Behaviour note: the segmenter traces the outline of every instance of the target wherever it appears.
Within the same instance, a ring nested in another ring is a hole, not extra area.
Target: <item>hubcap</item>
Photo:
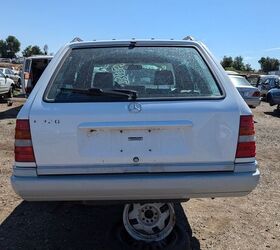
[[[175,214],[174,209],[172,204],[168,203],[147,203],[145,204],[136,203],[125,205],[123,216],[123,222],[126,229],[130,236],[137,240],[140,240],[148,242],[155,241],[159,241],[165,238],[169,235],[173,228],[175,223]]]

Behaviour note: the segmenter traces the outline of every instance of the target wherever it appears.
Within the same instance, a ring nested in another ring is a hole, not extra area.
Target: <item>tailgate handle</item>
[[[98,130],[111,129],[109,130],[116,129],[149,129],[156,128],[154,129],[169,128],[177,128],[192,127],[193,125],[192,121],[186,120],[177,120],[173,121],[139,121],[119,122],[120,121],[114,122],[93,122],[81,123],[78,127],[78,128],[83,130],[84,128],[85,130],[92,129]]]

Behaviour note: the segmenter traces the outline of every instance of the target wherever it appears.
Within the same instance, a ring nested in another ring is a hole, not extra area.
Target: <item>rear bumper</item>
[[[33,201],[78,200],[115,201],[157,200],[184,200],[189,198],[206,197],[216,197],[239,196],[245,195],[252,191],[256,186],[259,180],[260,173],[257,169],[255,172],[243,172],[239,173],[231,172],[226,172],[220,173],[216,172],[198,173],[178,173],[156,174],[131,174],[99,175],[79,175],[57,176],[18,176],[12,175],[11,182],[14,189],[23,199]]]
[[[246,102],[248,106],[256,107],[260,105],[261,101],[261,99],[259,98],[246,98],[245,101]]]

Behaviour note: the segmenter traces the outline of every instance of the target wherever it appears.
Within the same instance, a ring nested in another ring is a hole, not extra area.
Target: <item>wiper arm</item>
[[[137,91],[129,89],[110,89],[110,91],[118,92],[120,93],[124,93],[130,95],[133,100],[135,100],[138,96],[138,95]]]
[[[128,91],[121,91],[113,89],[108,90],[104,90],[100,88],[91,88],[87,89],[73,88],[67,88],[63,87],[59,89],[63,91],[71,91],[72,93],[76,93],[88,95],[97,96],[114,96],[125,97],[135,99],[136,93],[135,94],[133,90],[131,93],[128,89]]]

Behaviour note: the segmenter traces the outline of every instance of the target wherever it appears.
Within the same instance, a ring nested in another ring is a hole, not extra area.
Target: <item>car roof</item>
[[[191,45],[195,46],[196,45],[201,45],[201,42],[197,41],[187,40],[182,40],[162,39],[127,39],[123,40],[102,40],[90,41],[74,42],[66,44],[66,46],[77,48],[83,47],[94,46],[104,46],[108,45],[121,46],[119,45],[128,46],[132,44],[135,45],[156,45],[161,46],[159,45],[165,46],[169,45],[173,46],[177,45],[178,46],[187,45],[191,46]]]
[[[25,58],[28,59],[44,59],[53,58],[53,56],[45,55],[35,55],[33,56]]]
[[[260,75],[261,78],[279,78],[279,76],[277,75]]]

